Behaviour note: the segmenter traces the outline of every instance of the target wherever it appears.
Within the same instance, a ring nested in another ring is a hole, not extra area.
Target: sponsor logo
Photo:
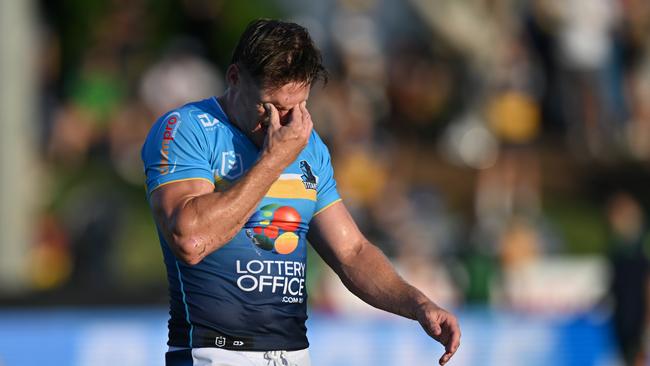
[[[231,180],[239,178],[244,172],[243,167],[243,163],[242,159],[241,154],[237,153],[233,151],[222,152],[221,166],[220,175]]]
[[[247,292],[269,292],[273,294],[282,295],[281,302],[286,303],[303,303],[305,291],[305,263],[297,261],[263,260],[251,260],[247,262],[237,260],[235,264],[235,270],[238,275],[237,284],[240,290]]]
[[[300,227],[302,220],[300,213],[294,207],[272,203],[262,207],[249,218],[245,232],[247,236],[256,247],[263,250],[278,254],[287,255],[293,253],[298,247],[300,240],[300,236],[296,232]]]
[[[175,162],[170,170],[170,159],[169,157],[171,144],[174,139],[177,130],[181,123],[180,116],[179,112],[175,112],[169,115],[164,125],[165,127],[163,133],[161,148],[161,155],[162,157],[160,165],[160,170],[161,174],[165,175],[169,173],[173,173],[175,169]]]
[[[217,119],[210,115],[206,113],[201,114],[197,115],[197,117],[202,125],[206,128],[208,128],[216,126],[219,122]]]
[[[224,347],[226,344],[226,338],[222,336],[219,336],[215,338],[215,345],[218,347]]]
[[[282,297],[282,302],[285,303],[303,303],[304,299],[299,297],[295,297],[286,296]]]
[[[315,190],[317,189],[317,177],[313,174],[311,166],[303,159],[299,164],[302,171],[301,178],[306,189],[310,189]]]
[[[234,341],[233,342],[233,346],[242,346],[245,344],[243,343],[245,342],[236,340]]]

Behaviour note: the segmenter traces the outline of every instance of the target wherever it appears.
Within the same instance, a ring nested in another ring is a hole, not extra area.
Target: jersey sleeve
[[[185,110],[176,110],[165,115],[154,124],[144,144],[141,152],[146,178],[146,185],[148,194],[165,184],[177,181],[192,179],[204,179],[214,184],[214,178],[212,173],[210,149],[208,140],[204,132]]]
[[[327,147],[320,138],[317,133],[313,132],[312,136],[319,162],[318,171],[317,194],[317,198],[315,214],[316,215],[323,211],[328,207],[334,203],[341,200],[341,198],[338,193],[329,151]]]

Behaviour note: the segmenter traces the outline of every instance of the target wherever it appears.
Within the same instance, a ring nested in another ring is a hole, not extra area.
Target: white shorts
[[[218,348],[206,348],[180,349],[171,347],[168,353],[185,353],[186,362],[182,364],[189,364],[191,356],[191,365],[194,366],[311,366],[310,358],[308,349],[293,351],[235,351]],[[167,366],[173,366],[177,362],[171,362],[167,357]]]

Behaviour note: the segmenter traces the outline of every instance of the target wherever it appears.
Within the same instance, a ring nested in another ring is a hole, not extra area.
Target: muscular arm
[[[164,185],[152,193],[151,199],[154,216],[165,238],[178,258],[190,265],[198,263],[207,255],[218,249],[226,243],[240,230],[270,187],[281,173],[283,167],[273,163],[269,157],[262,157],[242,179],[225,192],[214,192],[214,186],[205,180],[187,180]]]
[[[273,183],[279,176],[285,167],[293,161],[307,143],[313,127],[311,120],[303,102],[300,106],[293,109],[288,123],[284,126],[280,124],[277,110],[271,105],[267,105],[270,123],[260,159],[238,182],[224,192],[214,192],[214,185],[204,180],[187,180],[166,184],[153,191],[151,195],[151,203],[154,216],[160,230],[176,256],[185,263],[192,265],[199,263],[203,258],[224,245],[240,230]]]
[[[417,289],[406,282],[396,273],[392,265],[379,249],[369,242],[359,230],[342,202],[338,202],[312,219],[310,226],[309,239],[312,245],[325,261],[338,275],[346,287],[357,296],[374,307],[418,321],[429,335],[444,345],[446,351],[439,361],[441,365],[445,364],[455,352],[460,342],[460,331],[456,318],[451,314],[438,306]]]

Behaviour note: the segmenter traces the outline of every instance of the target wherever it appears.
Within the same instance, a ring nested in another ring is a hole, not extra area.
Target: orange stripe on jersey
[[[316,190],[310,189],[306,189],[301,179],[280,179],[273,183],[273,184],[267,193],[265,197],[274,198],[303,199],[314,201],[316,201],[317,197]]]

